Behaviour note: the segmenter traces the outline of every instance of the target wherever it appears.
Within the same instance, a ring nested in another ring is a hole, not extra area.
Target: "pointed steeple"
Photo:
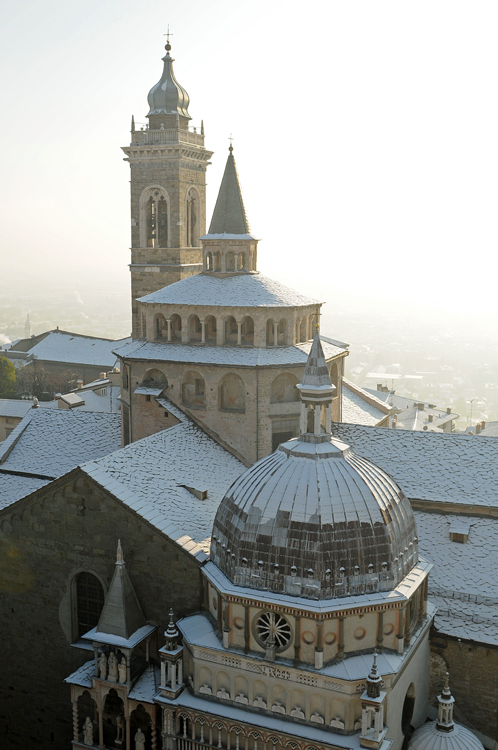
[[[242,197],[232,146],[229,147],[229,154],[210,226],[208,235],[249,235],[250,231]]]
[[[332,400],[336,393],[336,387],[332,384],[319,335],[318,326],[316,326],[313,340],[301,383],[297,385],[301,398],[300,437],[309,442],[320,442],[326,439],[330,439],[331,429],[331,416]]]
[[[117,550],[117,557],[115,571],[104,604],[96,630],[96,636],[100,633],[118,636],[128,640],[132,634],[147,623],[135,592],[126,570],[121,544],[119,539]]]
[[[324,391],[329,390],[332,392],[336,389],[332,384],[322,347],[318,327],[316,325],[313,341],[301,383],[297,388],[305,390],[317,390]]]
[[[368,698],[379,698],[382,682],[382,676],[378,673],[377,662],[377,651],[374,651],[374,657],[372,667],[370,672],[367,677],[366,684],[366,690]]]

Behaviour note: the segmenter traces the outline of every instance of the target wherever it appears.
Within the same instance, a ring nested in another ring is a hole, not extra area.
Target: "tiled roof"
[[[0,467],[0,510],[23,498],[47,484],[49,480],[40,479],[32,477],[13,475],[1,473],[1,465]]]
[[[343,422],[354,424],[363,425],[375,426],[382,420],[386,418],[386,413],[379,408],[365,400],[361,395],[358,388],[353,389],[349,387],[348,383],[343,378],[342,389],[342,418]]]
[[[425,513],[416,511],[415,515],[418,529],[420,552],[435,564],[429,579],[429,598],[438,608],[435,623],[438,630],[456,637],[498,645],[498,591],[496,585],[496,570],[498,566],[498,519]],[[449,531],[454,522],[470,525],[468,541],[464,543],[451,541]]]
[[[149,664],[134,685],[128,697],[133,700],[142,701],[152,704],[154,695],[157,693],[160,683],[160,669],[154,667],[153,665]]]
[[[7,417],[22,418],[33,406],[33,401],[17,399],[0,399],[0,417]]]
[[[85,389],[81,389],[70,395],[78,395],[84,402],[84,403],[74,408],[79,411],[92,412],[120,413],[120,386],[103,386],[108,389],[106,396],[101,396],[91,390]],[[40,403],[40,408],[58,409],[58,400]]]
[[[10,503],[24,496],[25,481],[19,481],[20,488],[19,492],[14,491],[12,472],[22,473],[34,478],[50,480],[68,472],[81,463],[99,457],[117,449],[121,441],[121,424],[120,415],[89,412],[80,413],[76,410],[59,410],[38,408],[30,410],[5,441],[0,444],[0,476],[13,490]]]
[[[93,659],[84,664],[63,681],[70,684],[74,684],[85,687],[92,687],[93,683],[93,678],[95,671],[95,663]]]
[[[138,340],[134,340],[115,349],[115,353],[124,359],[139,360],[150,360],[158,362],[175,362],[210,365],[245,367],[253,367],[257,366],[276,367],[288,365],[306,365],[312,342],[308,342],[288,347],[273,347],[267,348],[257,347],[211,346],[198,346],[186,344],[160,343]],[[326,359],[330,359],[346,351],[332,344],[322,343]]]
[[[357,453],[373,461],[390,474],[411,499],[420,499],[438,502],[449,502],[489,506],[498,505],[498,481],[496,439],[443,433],[430,433],[397,429],[388,429],[354,425],[336,424],[333,428],[333,435],[353,447]]]
[[[116,361],[113,350],[116,346],[130,339],[123,339],[116,341],[80,335],[63,331],[51,331],[48,335],[32,347],[29,351],[36,359],[48,361],[67,363],[73,363],[112,368]]]
[[[93,479],[142,517],[193,554],[209,551],[209,543],[214,517],[219,504],[230,486],[246,468],[240,461],[219,445],[170,402],[169,410],[180,420],[178,424],[134,443],[116,452],[86,464],[82,468]],[[209,490],[206,499],[200,501],[185,487],[200,482]]]
[[[204,273],[200,273],[177,282],[139,299],[138,301],[153,304],[164,304],[231,307],[296,307],[320,304],[317,300],[309,298],[275,280],[269,278],[260,274],[244,273],[231,276],[221,277]]]

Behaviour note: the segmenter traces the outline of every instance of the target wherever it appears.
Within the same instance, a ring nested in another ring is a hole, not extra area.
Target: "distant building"
[[[379,383],[376,390],[365,388],[366,392],[387,404],[392,408],[390,426],[402,429],[435,432],[442,432],[449,433],[455,431],[455,422],[461,415],[453,412],[450,407],[446,409],[439,409],[435,404],[424,401],[416,401],[412,398],[397,395],[395,391],[391,390]]]
[[[33,401],[28,400],[8,399],[0,399],[0,443],[7,438],[29,410],[33,407]]]

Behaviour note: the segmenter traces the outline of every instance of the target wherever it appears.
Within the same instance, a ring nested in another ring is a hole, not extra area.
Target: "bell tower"
[[[132,117],[130,146],[122,147],[131,168],[131,256],[132,334],[134,339],[145,335],[138,318],[136,299],[203,270],[203,263],[200,239],[206,232],[206,170],[212,153],[204,148],[204,126],[190,128],[189,95],[176,79],[173,69],[173,59],[170,54],[171,46],[168,40],[162,76],[148,94],[149,111],[147,115],[148,123],[143,127],[136,127]]]

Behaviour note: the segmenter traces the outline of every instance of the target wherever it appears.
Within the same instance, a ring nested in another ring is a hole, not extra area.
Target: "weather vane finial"
[[[229,149],[230,155],[233,151],[233,138],[231,133],[229,138],[230,144]]]
[[[167,34],[164,34],[164,36],[167,36],[167,43],[165,47],[165,49],[169,52],[171,49],[170,39],[170,35],[174,35],[172,33],[170,34],[169,25],[168,23],[168,27]]]

